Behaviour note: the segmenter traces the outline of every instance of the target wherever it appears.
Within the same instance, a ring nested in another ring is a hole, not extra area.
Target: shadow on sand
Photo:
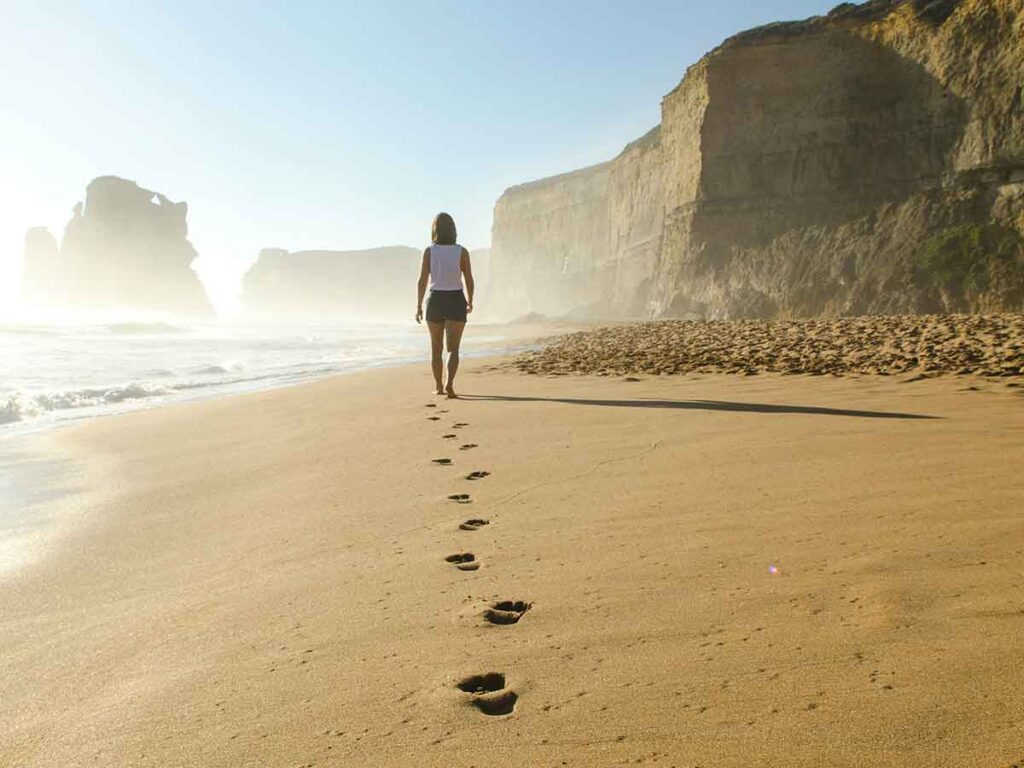
[[[467,400],[520,402],[549,402],[582,405],[614,407],[676,409],[756,413],[804,414],[884,419],[937,419],[942,417],[895,412],[870,411],[795,405],[785,405],[706,400],[674,400],[640,399],[613,400],[605,399],[530,397],[525,396],[487,395],[460,395],[460,399]]]

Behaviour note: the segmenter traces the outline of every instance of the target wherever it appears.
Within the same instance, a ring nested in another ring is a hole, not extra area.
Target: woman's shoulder
[[[424,251],[424,255],[430,254],[435,247],[442,249],[440,252],[444,253],[444,249],[451,249],[453,252],[461,254],[469,255],[469,250],[460,244],[455,243],[453,244],[431,244],[425,247]]]

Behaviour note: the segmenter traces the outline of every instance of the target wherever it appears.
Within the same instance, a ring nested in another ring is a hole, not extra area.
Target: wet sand
[[[377,370],[280,390],[192,403],[98,420],[41,437],[40,449],[79,463],[92,494],[89,514],[52,544],[50,556],[4,577],[0,641],[0,764],[16,766],[331,766],[644,765],[685,766],[1008,766],[1024,758],[1024,397],[1015,380],[972,377],[758,375],[523,376],[506,361],[473,360],[462,375],[463,401],[435,399],[424,367]]]

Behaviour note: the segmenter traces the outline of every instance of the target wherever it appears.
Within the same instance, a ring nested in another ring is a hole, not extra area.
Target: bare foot
[[[452,387],[448,387],[446,391],[446,397],[449,399],[458,399],[458,396]]]
[[[445,394],[445,390],[443,389],[441,385],[437,385],[435,390],[434,393],[436,395],[441,395]]]

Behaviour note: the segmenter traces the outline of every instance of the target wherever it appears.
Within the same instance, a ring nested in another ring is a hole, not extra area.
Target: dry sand
[[[1018,377],[1024,375],[1024,313],[985,315],[930,315],[872,316],[797,320],[685,321],[673,320],[621,325],[566,334],[552,344],[516,359],[515,368],[527,373],[591,373],[602,375],[630,373],[669,374],[704,372],[755,374],[766,372],[846,375],[852,373],[890,375],[916,371],[924,375],[947,373]]]
[[[470,361],[461,382],[469,400],[435,400],[425,367],[378,370],[291,388],[107,418],[45,436],[43,450],[79,458],[91,508],[54,546],[50,556],[4,580],[0,636],[0,765],[9,766],[802,766],[1007,766],[1024,759],[1024,400],[1017,389],[975,378],[757,376],[547,377],[495,371],[492,361]]]

